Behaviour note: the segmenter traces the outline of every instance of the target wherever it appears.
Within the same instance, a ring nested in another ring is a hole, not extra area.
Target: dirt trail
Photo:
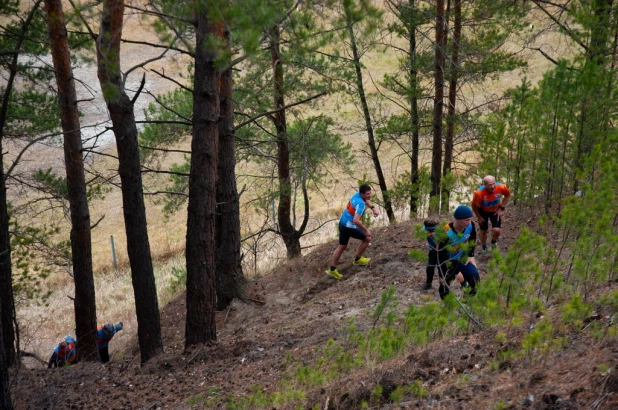
[[[280,265],[269,275],[251,282],[253,303],[234,303],[228,311],[217,312],[218,342],[184,354],[184,294],[180,296],[162,310],[162,321],[165,353],[140,368],[135,338],[125,347],[123,359],[117,352],[108,365],[82,363],[72,367],[55,370],[39,369],[21,369],[17,375],[12,391],[16,409],[84,408],[127,409],[188,408],[187,400],[216,386],[222,396],[247,394],[255,384],[270,392],[277,390],[283,373],[286,356],[308,363],[314,355],[315,349],[324,346],[330,338],[337,340],[343,338],[347,318],[355,318],[357,327],[362,330],[372,325],[368,312],[373,312],[380,299],[380,292],[392,285],[396,287],[400,309],[438,299],[436,286],[430,291],[420,291],[425,269],[424,262],[412,261],[407,252],[410,248],[425,249],[426,244],[412,235],[411,221],[386,228],[375,229],[374,242],[366,254],[372,258],[370,267],[358,267],[351,264],[356,242],[344,254],[339,270],[345,276],[340,282],[323,274],[336,243],[325,244],[301,259]],[[498,373],[489,371],[488,364],[503,346],[495,342],[495,330],[485,329],[479,333],[436,343],[414,350],[409,357],[396,359],[378,366],[371,372],[364,370],[345,376],[337,383],[317,390],[310,398],[310,406],[333,409],[357,409],[361,399],[369,397],[370,389],[379,381],[384,387],[387,394],[390,387],[419,380],[430,393],[429,398],[380,408],[448,408],[477,409],[492,408],[499,398],[518,404],[508,408],[521,408],[521,401],[532,397],[531,408],[554,409],[575,409],[592,402],[599,393],[597,363],[618,363],[618,347],[612,342],[592,353],[579,344],[558,355],[549,370],[546,363],[533,363],[526,367]],[[501,245],[506,248],[518,232],[507,218]],[[618,391],[618,379],[605,382],[605,394]],[[486,270],[486,258],[478,257],[482,277]],[[136,328],[123,331],[136,333]]]

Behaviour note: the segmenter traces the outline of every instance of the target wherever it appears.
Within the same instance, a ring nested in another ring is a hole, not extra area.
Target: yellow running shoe
[[[337,269],[331,270],[330,271],[330,268],[326,270],[326,274],[330,275],[331,276],[336,279],[342,279],[342,275],[339,273]]]
[[[354,261],[353,264],[355,265],[364,266],[368,265],[371,259],[366,257],[362,257],[362,255],[359,259]]]

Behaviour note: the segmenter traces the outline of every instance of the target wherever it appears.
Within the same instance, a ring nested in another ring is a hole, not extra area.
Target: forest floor
[[[266,392],[280,391],[290,363],[312,363],[330,339],[342,343],[349,318],[354,318],[359,332],[372,326],[371,314],[379,304],[381,292],[391,286],[395,286],[399,309],[439,300],[436,287],[429,291],[420,291],[425,275],[425,262],[411,260],[407,253],[411,249],[426,250],[426,242],[413,236],[413,220],[373,231],[374,240],[366,255],[373,259],[369,267],[353,266],[351,261],[358,242],[353,240],[338,267],[344,278],[338,282],[324,273],[336,245],[334,241],[320,246],[302,258],[279,265],[269,274],[251,281],[251,301],[247,303],[234,302],[229,310],[217,312],[218,342],[184,352],[185,296],[181,294],[161,310],[164,353],[140,367],[136,335],[137,329],[124,328],[133,335],[127,346],[110,345],[112,360],[109,364],[82,363],[63,369],[25,368],[13,372],[12,395],[16,409],[179,409],[192,408],[222,408],[226,396],[245,397],[256,392],[255,386]],[[561,350],[547,353],[535,360],[504,361],[497,370],[490,365],[509,345],[520,343],[517,330],[510,331],[506,340],[498,340],[496,328],[488,327],[478,330],[471,325],[467,334],[409,348],[407,354],[344,374],[334,381],[308,391],[305,408],[328,409],[356,409],[369,400],[376,385],[382,385],[384,399],[369,407],[384,409],[519,409],[618,409],[618,344],[614,338],[593,339],[579,333]],[[395,404],[386,399],[396,386],[408,386],[416,380],[429,393],[422,399],[409,394]],[[527,220],[506,216],[500,248],[506,249],[517,236],[522,221],[534,225],[533,216]],[[487,273],[487,257],[477,256],[481,277]],[[600,320],[610,322],[602,313]],[[296,408],[284,405],[275,408]]]

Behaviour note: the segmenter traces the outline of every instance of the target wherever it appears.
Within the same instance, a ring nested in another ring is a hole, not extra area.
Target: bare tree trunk
[[[373,126],[365,93],[361,68],[360,55],[357,45],[352,23],[348,20],[348,32],[353,55],[353,60],[356,76],[356,83],[367,131],[368,143],[370,150],[371,156],[374,166],[383,198],[383,204],[387,214],[390,223],[395,223],[396,220],[386,182],[378,155],[377,145],[375,139]]]
[[[104,0],[103,12],[97,44],[98,75],[112,122],[116,141],[119,160],[119,173],[122,185],[123,209],[127,239],[128,256],[130,261],[138,324],[138,338],[142,364],[163,351],[161,335],[159,309],[148,236],[146,215],[144,203],[137,129],[135,121],[133,103],[126,94],[120,68],[120,41],[122,33],[124,5],[123,0]]]
[[[455,131],[456,115],[456,105],[459,69],[459,54],[461,35],[461,0],[454,0],[454,26],[452,42],[452,52],[450,66],[449,96],[448,97],[449,101],[447,119],[447,129],[444,150],[443,176],[446,177],[452,171],[453,145]],[[442,187],[442,200],[441,213],[448,213],[450,198],[450,189],[446,187]]]
[[[410,20],[408,24],[409,47],[410,53],[410,90],[411,94],[410,101],[412,132],[411,149],[412,147],[411,160],[411,180],[410,215],[416,215],[418,208],[420,186],[419,169],[419,153],[420,149],[419,138],[419,133],[420,119],[418,105],[418,72],[416,65],[417,52],[415,15],[410,10],[408,13]],[[409,9],[416,11],[416,7],[415,0],[409,0]]]
[[[16,357],[15,352],[20,347],[15,345],[15,313],[14,298],[12,288],[12,270],[9,225],[8,207],[6,191],[6,176],[4,170],[3,155],[4,151],[2,145],[5,135],[5,129],[10,98],[17,73],[17,68],[18,59],[26,33],[42,0],[37,0],[33,5],[22,25],[21,31],[14,48],[15,52],[12,56],[7,80],[2,98],[2,104],[0,108],[0,325],[2,329],[2,343],[4,347],[4,353],[7,366],[14,366]]]
[[[64,152],[71,220],[71,244],[75,289],[74,309],[77,339],[79,343],[78,358],[82,360],[94,361],[98,359],[95,330],[97,325],[94,280],[93,276],[90,221],[82,149],[82,144],[75,86],[72,70],[64,15],[61,0],[46,0],[46,11],[52,57],[56,79],[64,140]]]
[[[217,310],[222,310],[228,307],[234,298],[246,300],[246,283],[241,264],[241,241],[239,211],[239,202],[235,174],[235,146],[233,100],[233,82],[232,69],[229,68],[219,76],[219,92],[220,100],[217,190],[216,239],[216,264]],[[224,26],[223,39],[229,51],[230,45],[230,35],[229,28]]]
[[[217,25],[208,19],[208,11],[203,4],[198,4],[196,15],[196,29],[195,75],[193,97],[193,132],[191,148],[191,156],[186,244],[187,280],[185,346],[187,347],[216,339],[215,309],[216,305],[215,252],[215,221],[218,138],[219,106],[219,98],[217,86],[217,71],[215,67],[216,51],[212,46],[213,40],[217,35]]]
[[[431,177],[432,186],[430,194],[430,212],[437,213],[440,208],[441,176],[442,155],[443,113],[444,85],[444,62],[445,26],[444,11],[445,5],[444,0],[437,0],[436,5],[436,22],[435,29],[436,33],[435,50],[435,64],[434,83],[435,89],[433,119],[433,135],[432,156]]]

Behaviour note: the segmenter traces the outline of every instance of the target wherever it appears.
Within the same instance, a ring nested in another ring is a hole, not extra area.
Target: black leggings
[[[109,357],[108,346],[106,346],[102,348],[99,348],[99,352],[100,358],[102,363],[106,363],[109,362]]]
[[[438,252],[434,249],[429,249],[428,254],[428,259],[426,269],[426,284],[432,284],[436,268],[438,264]]]
[[[481,210],[479,212],[484,221],[484,222],[479,225],[481,231],[488,231],[489,227],[489,222],[491,222],[492,228],[501,228],[501,220],[498,216],[496,212],[488,212]]]
[[[446,270],[445,277],[446,284],[450,285],[457,275],[458,273],[462,273],[465,282],[463,283],[471,288],[470,293],[473,296],[476,292],[476,284],[481,280],[476,266],[469,262],[465,265],[458,261],[450,261],[452,265]],[[447,286],[440,284],[439,289],[439,294],[441,299],[444,299],[449,292],[449,288]]]

